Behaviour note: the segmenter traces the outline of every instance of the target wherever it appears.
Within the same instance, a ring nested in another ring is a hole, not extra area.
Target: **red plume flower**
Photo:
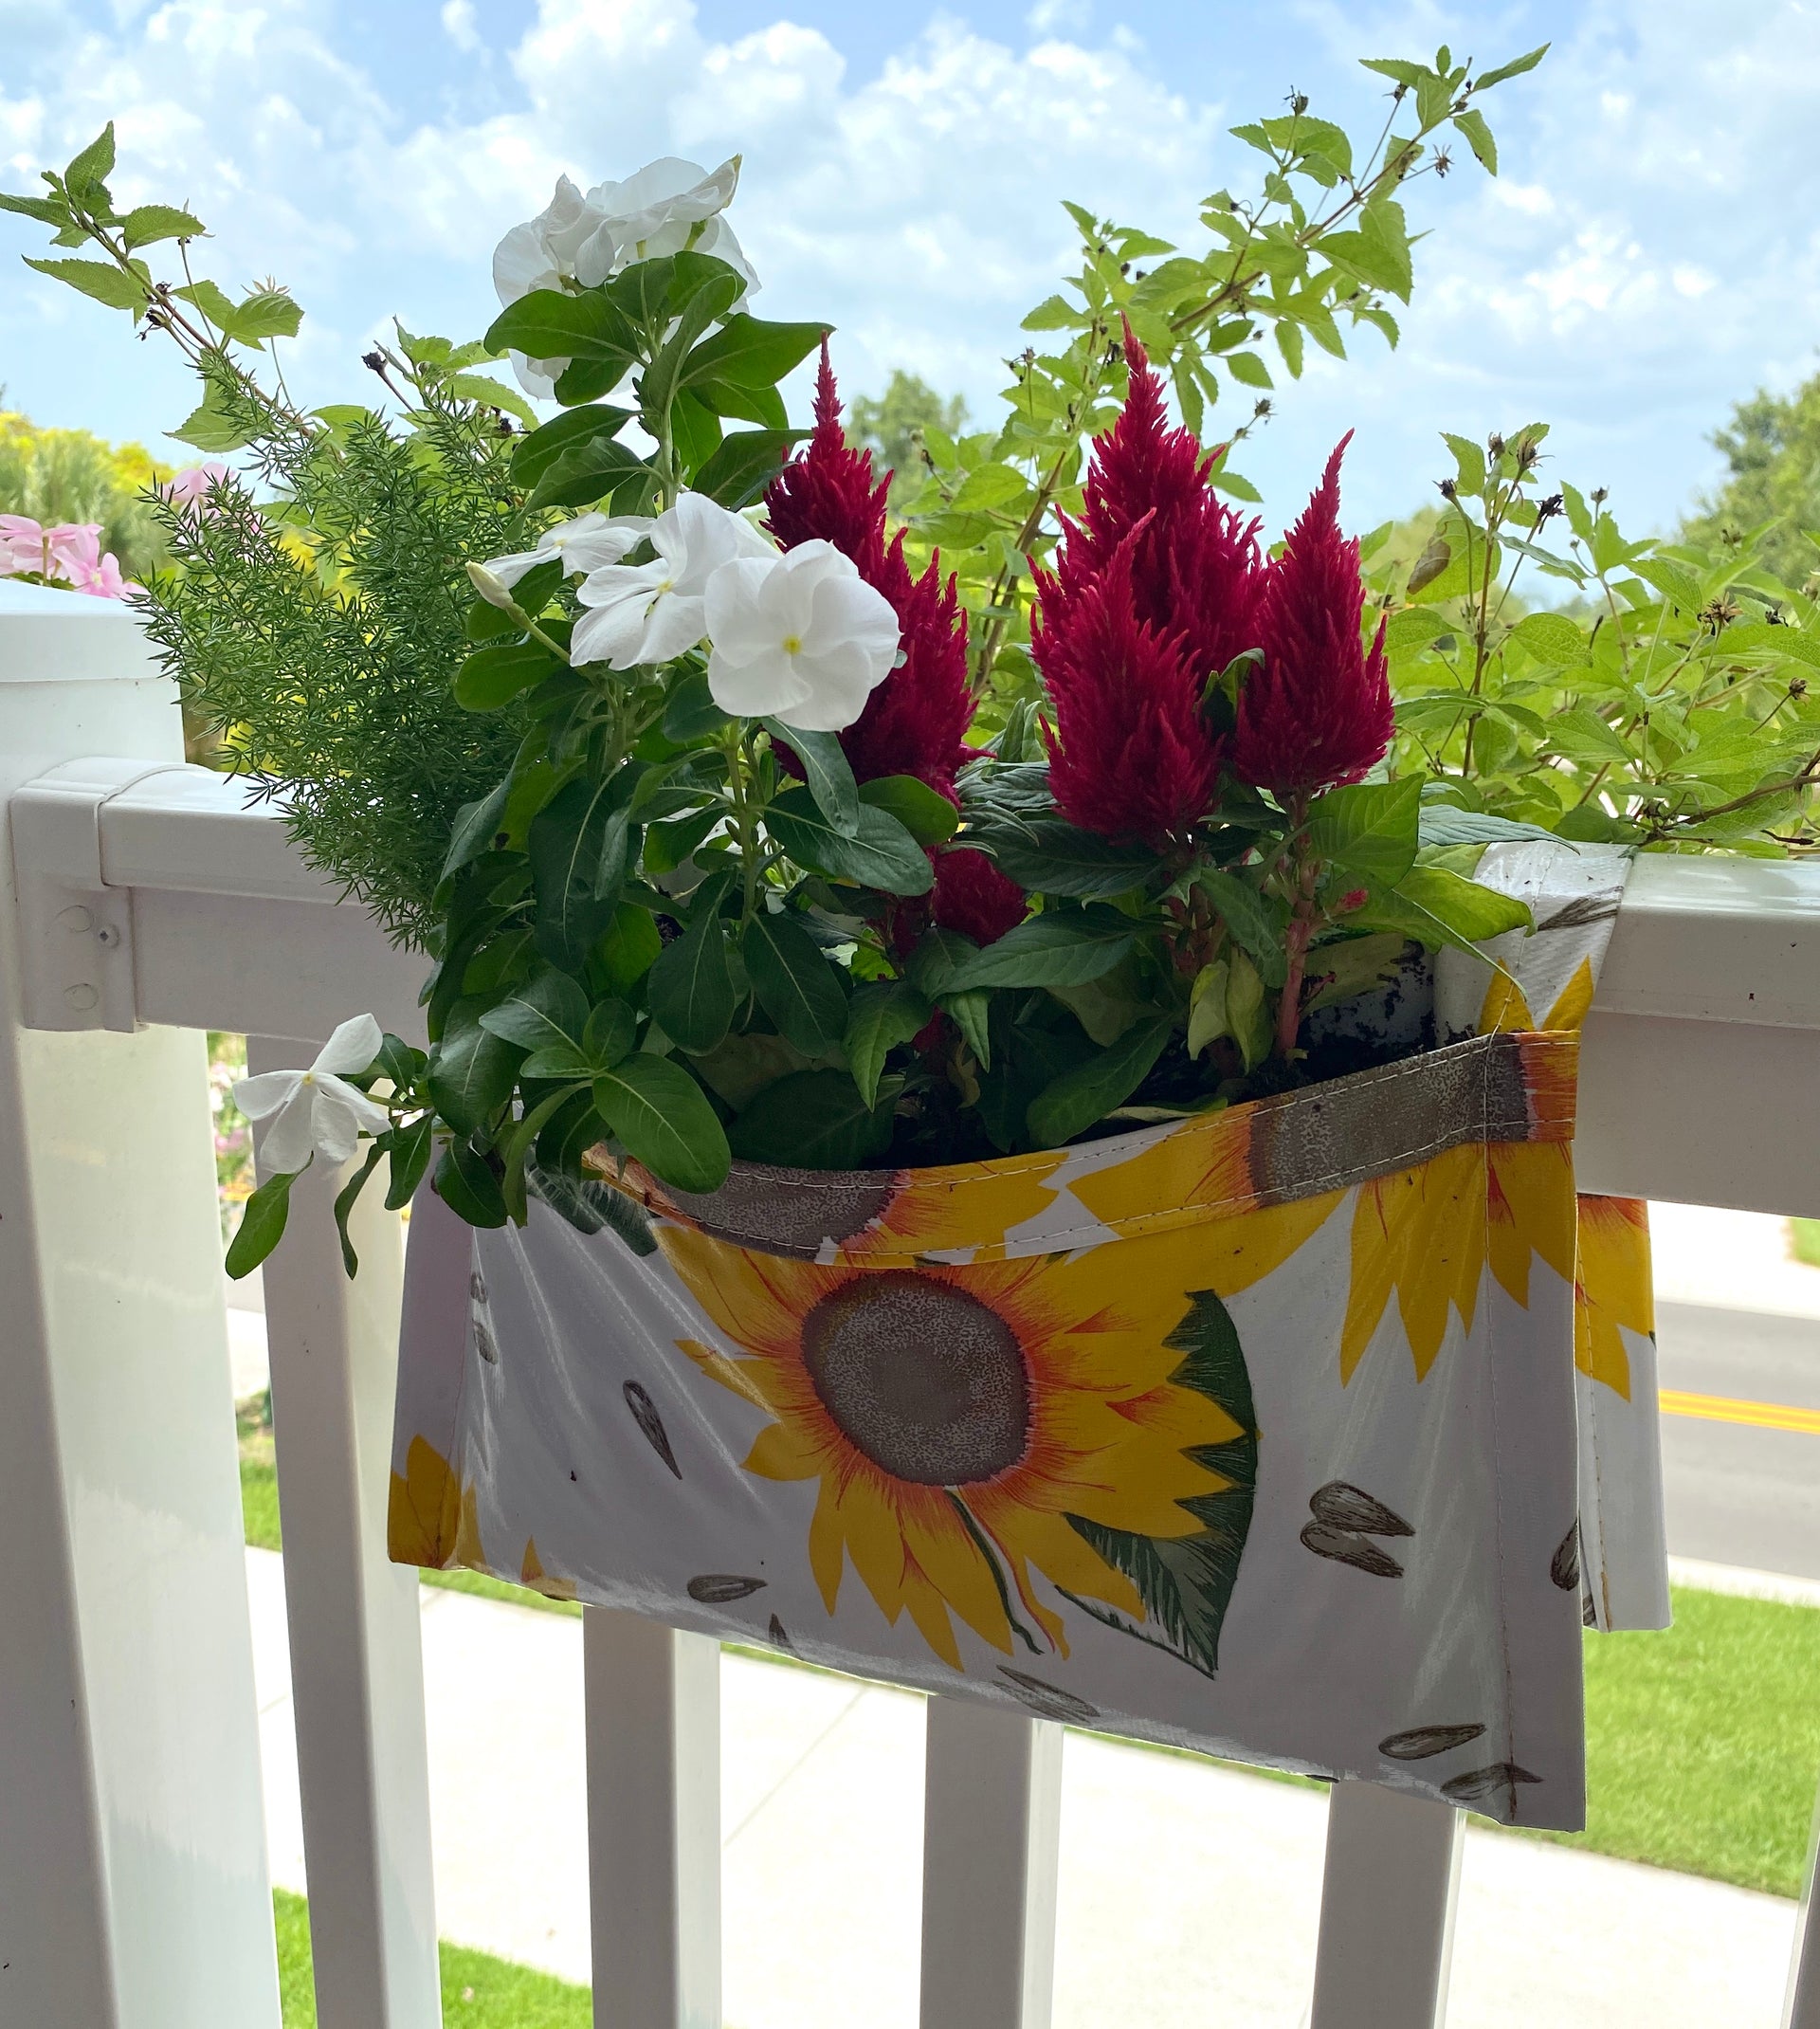
[[[1109,836],[1141,838],[1158,843],[1187,831],[1209,810],[1217,779],[1223,743],[1211,736],[1199,707],[1204,677],[1184,636],[1146,625],[1138,612],[1133,557],[1142,532],[1142,523],[1114,552],[1103,573],[1066,590],[1056,575],[1037,570],[1038,612],[1032,623],[1032,652],[1045,680],[1054,711],[1055,732],[1044,728],[1053,797],[1071,822]]]
[[[1259,632],[1265,661],[1241,685],[1231,759],[1234,773],[1244,781],[1271,790],[1281,798],[1357,781],[1384,756],[1394,729],[1381,623],[1368,656],[1359,638],[1365,594],[1359,572],[1358,543],[1340,535],[1338,519],[1339,468],[1351,431],[1330,457],[1322,480],[1268,574]]]
[[[871,693],[861,718],[838,736],[860,782],[893,774],[912,775],[950,795],[974,707],[966,663],[966,625],[952,576],[943,584],[937,557],[915,578],[903,556],[903,533],[885,544],[885,503],[891,474],[874,484],[870,451],[853,449],[846,442],[837,390],[824,340],[814,409],[817,426],[807,448],[773,482],[764,499],[771,530],[786,550],[813,538],[828,540],[853,559],[863,578],[884,595],[898,614],[904,661]]]
[[[1079,522],[1068,522],[1054,568],[1065,596],[1104,573],[1118,548],[1136,534],[1132,576],[1137,615],[1149,627],[1182,636],[1189,665],[1205,679],[1257,644],[1257,612],[1265,580],[1256,521],[1247,523],[1212,492],[1206,477],[1211,463],[1192,432],[1169,425],[1162,380],[1127,324],[1124,344],[1130,378],[1126,402],[1117,424],[1095,443]]]
[[[1024,889],[1003,873],[988,854],[973,847],[958,847],[935,856],[935,887],[932,899],[932,919],[941,926],[962,932],[982,946],[993,942],[1024,920],[1028,905]]]

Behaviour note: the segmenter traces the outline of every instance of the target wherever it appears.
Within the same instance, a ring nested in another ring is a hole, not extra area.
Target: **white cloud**
[[[1092,12],[1091,0],[1036,0],[1026,14],[1026,24],[1032,33],[1043,36],[1065,33],[1084,34],[1090,27]]]
[[[446,0],[440,12],[440,20],[444,30],[457,48],[465,53],[474,53],[482,47],[473,0]]]

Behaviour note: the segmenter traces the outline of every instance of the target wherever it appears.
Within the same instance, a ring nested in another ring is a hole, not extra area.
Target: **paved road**
[[[1668,1415],[1662,1421],[1669,1549],[1677,1555],[1820,1580],[1820,1435]],[[1820,1320],[1665,1303],[1658,1305],[1659,1382],[1665,1389],[1820,1411]]]

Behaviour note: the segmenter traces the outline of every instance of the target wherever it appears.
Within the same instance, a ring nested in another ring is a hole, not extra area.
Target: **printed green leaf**
[[[846,838],[824,816],[806,785],[782,793],[767,809],[764,822],[778,845],[801,867],[892,893],[908,896],[926,893],[933,884],[933,871],[926,854],[903,826],[886,812],[862,802],[857,835]]]
[[[628,1153],[661,1179],[680,1190],[701,1193],[716,1191],[725,1179],[732,1160],[726,1134],[701,1087],[678,1064],[645,1052],[636,1052],[592,1081],[594,1107]]]
[[[1019,925],[960,964],[938,990],[947,993],[988,987],[1037,987],[1072,984],[1100,978],[1120,961],[1135,942],[1135,926],[1130,918],[1097,903],[1080,910],[1068,909],[1046,912]]]
[[[1093,1058],[1055,1078],[1029,1105],[1027,1121],[1033,1144],[1039,1147],[1060,1147],[1124,1103],[1147,1076],[1170,1038],[1174,1025],[1168,1016],[1156,1016],[1134,1024],[1119,1040]]]
[[[933,1017],[934,1009],[929,1000],[906,980],[868,982],[857,988],[848,1006],[844,1047],[853,1082],[868,1108],[875,1102],[883,1066],[891,1049],[913,1038]]]
[[[846,1030],[848,1007],[841,984],[821,949],[792,914],[761,912],[745,928],[740,950],[755,994],[781,1034],[810,1057],[823,1054],[839,1043]]]

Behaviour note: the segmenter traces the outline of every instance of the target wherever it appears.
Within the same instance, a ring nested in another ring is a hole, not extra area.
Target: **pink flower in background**
[[[100,524],[63,523],[46,527],[28,516],[0,515],[0,576],[33,576],[50,584],[100,597],[122,598],[142,589],[124,579],[117,558],[111,552],[103,556],[100,549]]]
[[[230,468],[220,461],[209,461],[178,470],[169,481],[161,484],[157,489],[167,502],[178,508],[194,506],[199,513],[210,512],[208,497],[211,488],[228,481],[230,475]]]
[[[123,598],[141,590],[139,586],[124,579],[117,557],[110,551],[93,564],[78,566],[68,572],[64,581],[75,591],[98,597]]]
[[[0,576],[23,573],[44,573],[48,559],[44,528],[36,520],[21,515],[0,514]]]
[[[43,535],[48,562],[44,575],[74,582],[80,575],[92,574],[100,566],[100,523],[62,523],[44,528]]]

